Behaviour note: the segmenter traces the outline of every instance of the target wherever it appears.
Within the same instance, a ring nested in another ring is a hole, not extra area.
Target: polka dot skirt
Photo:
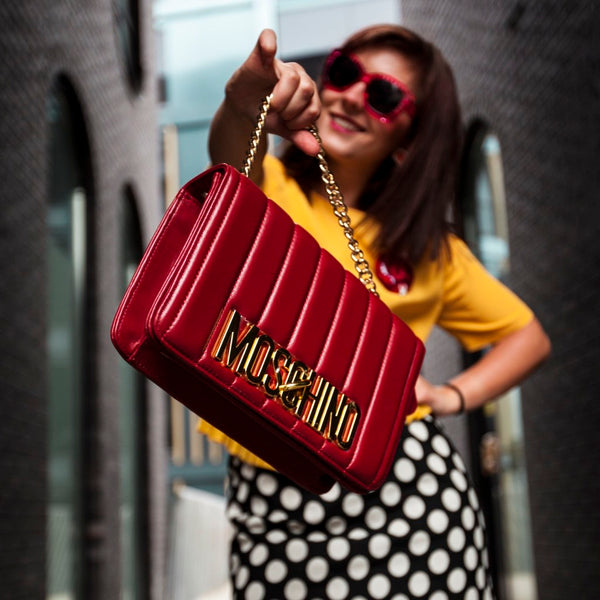
[[[492,600],[483,518],[477,497],[470,483],[462,460],[437,422],[429,418],[405,426],[396,461],[381,489],[365,496],[345,491],[337,484],[326,494],[318,496],[305,491],[280,474],[251,466],[234,457],[230,461],[227,482],[227,515],[233,526],[230,562],[231,579],[235,599],[254,600],[326,600],[365,599]]]

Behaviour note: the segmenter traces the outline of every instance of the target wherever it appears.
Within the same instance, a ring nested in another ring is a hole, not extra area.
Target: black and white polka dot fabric
[[[234,598],[246,600],[329,600],[364,599],[491,600],[493,596],[489,582],[484,524],[477,497],[468,479],[463,461],[434,419],[428,418],[405,426],[397,458],[385,484],[376,492],[364,496],[344,491],[338,484],[322,497],[308,493],[277,473],[253,467],[233,457],[230,461],[227,483],[227,513],[234,529],[231,548],[230,567]]]

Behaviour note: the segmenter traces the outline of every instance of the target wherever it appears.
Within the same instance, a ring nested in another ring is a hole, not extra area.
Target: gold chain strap
[[[320,151],[317,155],[321,172],[321,178],[324,184],[329,201],[347,240],[353,261],[360,280],[371,293],[378,297],[376,286],[371,270],[362,250],[354,236],[354,233],[346,204],[326,161],[322,143],[315,125],[308,128],[319,144]],[[272,94],[262,100],[254,131],[251,136],[250,143],[242,169],[243,174],[248,178],[252,167],[260,141]]]
[[[252,133],[247,153],[241,171],[246,177],[250,177],[250,173],[262,135],[266,118],[270,105],[272,97],[272,93],[263,99],[260,106],[254,130]]]

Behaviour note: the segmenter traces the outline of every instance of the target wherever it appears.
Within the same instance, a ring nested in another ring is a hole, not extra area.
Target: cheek
[[[394,150],[404,146],[410,130],[412,120],[407,114],[401,114],[393,123],[381,125],[387,129],[387,135],[390,142],[390,147]]]
[[[401,146],[406,132],[403,128],[401,129],[393,124],[386,124],[373,119],[373,123],[372,130],[374,135],[378,141],[378,145],[382,153],[386,154],[390,154]]]
[[[325,88],[321,88],[320,95],[321,104],[326,108],[332,105],[336,100],[339,96],[339,92]]]

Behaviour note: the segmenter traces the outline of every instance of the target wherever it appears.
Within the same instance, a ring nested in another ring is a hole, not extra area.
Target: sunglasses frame
[[[355,55],[335,48],[328,57],[323,68],[322,79],[323,87],[329,89],[339,92],[342,92],[359,82],[363,82],[366,84],[364,94],[364,105],[366,112],[383,123],[388,123],[392,121],[401,113],[406,112],[412,119],[416,111],[416,100],[414,95],[406,85],[392,76],[382,73],[368,73]],[[370,104],[368,91],[369,83],[374,80],[383,80],[398,88],[402,93],[402,99],[392,111],[385,113],[380,112]],[[341,56],[345,57],[352,61],[357,68],[360,77],[344,86],[336,86],[330,82],[328,75],[332,65]]]

